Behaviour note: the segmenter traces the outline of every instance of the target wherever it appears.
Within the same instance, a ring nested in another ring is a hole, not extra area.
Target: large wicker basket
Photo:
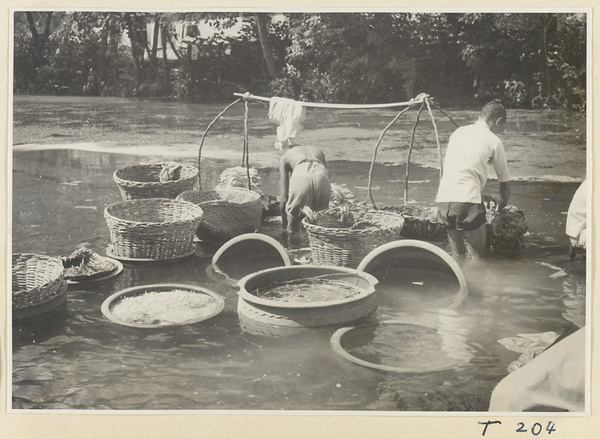
[[[107,206],[104,212],[104,216],[110,232],[112,256],[116,258],[161,260],[178,258],[191,254],[195,249],[193,241],[194,234],[202,216],[202,210],[199,206],[185,201],[163,198],[150,198],[117,202]]]
[[[437,207],[431,206],[406,205],[404,206],[387,206],[381,207],[381,210],[398,213],[402,215],[404,219],[404,226],[401,235],[406,238],[417,239],[427,241],[444,241],[447,237],[445,226],[437,220]]]
[[[66,282],[63,277],[63,265],[60,259],[46,256],[28,253],[17,253],[12,255],[12,310],[21,310],[33,307],[47,303],[65,294],[66,290],[65,286]]]
[[[336,226],[329,218],[338,214],[339,210],[336,207],[315,213],[316,217],[312,219],[304,218],[302,222],[308,234],[312,255],[312,263],[319,265],[329,265],[356,268],[365,256],[373,250],[383,244],[400,239],[400,234],[404,224],[403,216],[395,213],[378,210],[370,210],[365,213],[356,221],[355,225],[367,223],[366,227],[349,228]]]
[[[195,166],[184,165],[177,171],[179,175],[177,179],[161,181],[160,176],[164,164],[148,164],[146,165],[134,165],[118,169],[114,172],[113,177],[119,188],[123,200],[127,200],[143,198],[175,198],[184,191],[193,189],[198,181],[199,175],[199,171]]]
[[[210,241],[226,241],[242,234],[255,232],[260,227],[262,219],[262,209],[261,198],[259,194],[248,189],[231,187],[212,191],[186,191],[179,195],[178,199],[191,202],[201,207],[204,213],[197,230],[197,235],[200,239]]]

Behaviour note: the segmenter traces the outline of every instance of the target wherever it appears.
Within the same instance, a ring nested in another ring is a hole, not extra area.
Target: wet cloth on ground
[[[326,209],[329,205],[331,193],[331,186],[327,169],[319,160],[303,160],[297,164],[290,178],[288,199],[286,205],[286,210],[289,218],[299,217],[301,208],[305,206],[309,207],[314,211]]]
[[[295,137],[302,131],[303,127],[302,123],[305,118],[305,109],[302,103],[287,98],[273,97],[270,101],[268,116],[271,121],[278,124],[277,131],[277,138],[274,145],[276,149],[282,150],[282,146],[292,146]]]

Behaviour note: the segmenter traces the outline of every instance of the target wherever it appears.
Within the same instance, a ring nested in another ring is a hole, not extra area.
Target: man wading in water
[[[307,206],[316,211],[328,208],[330,199],[331,187],[324,154],[319,148],[312,146],[291,146],[281,158],[279,167],[281,176],[281,198],[280,202],[282,221],[287,230],[290,242],[294,241],[293,237],[299,231],[302,207]]]
[[[506,120],[506,110],[500,103],[490,102],[483,107],[477,121],[470,125],[459,128],[451,135],[444,161],[443,173],[436,198],[438,205],[438,220],[446,226],[447,232],[453,255],[464,255],[468,249],[471,256],[478,258],[484,254],[486,243],[486,209],[481,196],[492,167],[498,177],[500,198],[496,210],[501,211],[507,204],[510,194],[510,174],[508,169],[504,146],[495,133],[502,131]]]

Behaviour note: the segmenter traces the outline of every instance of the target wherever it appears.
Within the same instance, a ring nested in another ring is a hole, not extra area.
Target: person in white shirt
[[[474,258],[481,257],[485,251],[486,241],[486,211],[482,195],[483,189],[492,171],[496,173],[499,183],[500,199],[497,206],[498,211],[502,210],[507,204],[511,192],[509,183],[511,179],[503,144],[496,134],[502,131],[507,118],[505,108],[497,102],[490,102],[483,107],[477,121],[470,125],[458,128],[451,136],[445,156],[443,172],[436,198],[438,209],[438,220],[445,225],[453,255],[464,255],[468,252]]]
[[[571,246],[568,254],[573,258],[574,254],[575,248],[581,248],[585,249],[587,246],[587,223],[586,219],[587,201],[586,181],[585,178],[576,191],[570,204],[568,211],[566,222],[566,233],[569,237],[571,242]]]

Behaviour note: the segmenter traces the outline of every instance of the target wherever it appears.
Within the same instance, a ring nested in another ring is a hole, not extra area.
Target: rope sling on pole
[[[369,171],[368,180],[368,194],[372,204],[374,208],[377,208],[374,200],[372,194],[372,174],[377,154],[378,149],[383,138],[388,129],[398,120],[400,116],[412,107],[407,107],[398,113],[395,117],[385,128],[380,135],[374,150],[373,156],[370,167]]]
[[[421,113],[425,104],[421,102],[421,105],[417,114],[415,122],[413,126],[410,143],[407,155],[406,171],[405,178],[404,202],[405,206],[407,203],[408,190],[409,176],[409,171],[410,159],[412,152],[412,150],[414,143],[416,129],[420,118]]]
[[[441,145],[440,145],[438,132],[437,125],[435,119],[431,110],[431,108],[428,98],[427,100],[426,98],[425,103],[427,106],[428,111],[431,118],[434,129],[436,140],[438,154],[440,179],[441,179],[443,171],[443,165],[441,151]]]
[[[248,100],[244,99],[245,110],[244,125],[244,150],[243,155],[242,166],[244,166],[244,157],[245,159],[245,164],[248,182],[248,189],[252,190],[250,171],[249,158],[249,152],[248,129],[248,111],[249,113],[248,104]]]
[[[233,102],[229,105],[211,121],[201,137],[201,140],[199,148],[197,167],[199,171],[199,189],[202,189],[200,168],[202,150],[205,138],[206,135],[214,123],[230,108],[237,103],[241,101],[241,98]]]
[[[369,171],[368,182],[368,194],[374,208],[377,208],[372,195],[372,175],[378,150],[384,135],[398,118],[416,104],[421,103],[412,132],[407,158],[404,197],[404,204],[407,204],[409,178],[410,168],[410,159],[414,143],[416,129],[421,113],[426,105],[433,124],[436,140],[438,154],[440,179],[443,171],[441,148],[437,126],[436,122],[431,109],[431,104],[450,119],[456,127],[460,127],[451,117],[434,102],[430,100],[429,95],[422,93],[409,101],[403,102],[384,104],[334,104],[301,102],[302,106],[317,108],[352,109],[390,108],[401,106],[407,107],[399,112],[385,128],[379,137],[375,147]],[[243,99],[245,106],[242,164],[246,169],[248,181],[248,188],[251,189],[251,180],[249,162],[248,119],[248,99],[264,102],[270,102],[271,98],[252,95],[247,92],[243,94],[233,93],[240,98],[230,104],[213,119],[204,132],[201,139],[198,156],[199,184],[201,189],[200,167],[202,150],[205,138],[209,130],[219,118],[234,105]]]

